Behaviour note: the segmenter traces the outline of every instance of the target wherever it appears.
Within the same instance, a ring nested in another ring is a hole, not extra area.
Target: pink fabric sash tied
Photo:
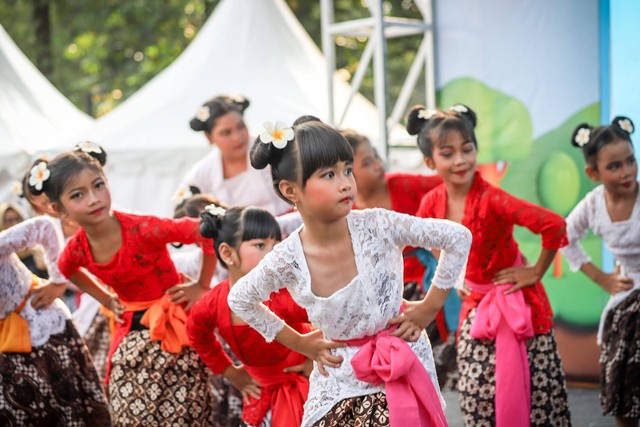
[[[351,360],[355,375],[359,380],[377,385],[384,381],[385,385],[391,426],[442,427],[448,426],[440,401],[439,395],[428,373],[415,353],[404,340],[390,335],[391,330],[384,330],[374,336],[346,341],[348,345],[361,347]]]
[[[467,285],[474,291],[485,295],[478,305],[475,318],[470,333],[473,338],[496,340],[495,373],[496,392],[495,399],[496,427],[513,426],[529,426],[531,397],[530,382],[530,370],[525,341],[534,336],[531,311],[525,302],[523,293],[519,291],[505,295],[504,292],[511,288],[513,284],[500,285],[492,284],[479,284],[466,280]],[[519,254],[514,266],[523,266],[523,255]]]

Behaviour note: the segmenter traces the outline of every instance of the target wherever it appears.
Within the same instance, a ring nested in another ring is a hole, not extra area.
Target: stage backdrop
[[[461,101],[477,111],[480,170],[486,178],[513,194],[566,216],[581,198],[595,186],[583,172],[584,163],[581,152],[570,144],[571,131],[582,121],[597,125],[600,120],[599,0],[564,0],[560,2],[529,0],[506,2],[499,0],[436,0],[436,14],[438,105],[444,108]],[[559,255],[543,281],[555,312],[556,334],[568,377],[575,381],[596,381],[598,377],[598,350],[595,333],[600,314],[608,296],[581,273],[572,273]],[[530,260],[536,260],[541,248],[539,237],[523,229],[517,229],[516,236],[524,255]],[[594,261],[602,258],[600,240],[589,235],[582,243]]]

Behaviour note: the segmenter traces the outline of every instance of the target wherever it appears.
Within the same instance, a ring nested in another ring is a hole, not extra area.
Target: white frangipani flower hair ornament
[[[18,181],[14,181],[14,182],[12,185],[12,190],[11,188],[12,193],[21,198],[24,197],[23,188],[23,187],[22,183]]]
[[[577,131],[574,141],[579,147],[583,147],[589,142],[590,138],[590,133],[591,133],[590,129],[586,128],[582,128]]]
[[[416,116],[420,119],[425,120],[430,120],[438,111],[434,109],[422,109],[418,111],[418,115]]]
[[[211,116],[211,114],[210,109],[208,105],[202,105],[198,110],[195,117],[201,122],[206,123],[206,122]]]
[[[623,130],[629,134],[633,133],[634,129],[633,125],[630,120],[625,118],[626,119],[621,119],[617,121],[618,126]]]
[[[293,140],[295,135],[293,128],[289,127],[283,122],[278,121],[274,123],[270,122],[265,122],[264,125],[265,130],[259,136],[261,142],[266,144],[271,143],[278,149],[284,149],[289,141]]]
[[[177,205],[181,204],[183,202],[193,196],[193,194],[189,187],[185,188],[182,188],[178,190],[172,199],[173,202]]]
[[[203,209],[207,212],[212,215],[216,217],[224,217],[226,214],[226,209],[223,208],[214,204],[209,204]]]
[[[461,114],[464,114],[469,112],[468,108],[464,105],[460,104],[455,104],[449,108],[449,110],[457,112]]]
[[[47,166],[47,163],[43,162],[39,162],[38,164],[34,166],[30,171],[28,182],[30,186],[34,187],[37,191],[41,191],[43,188],[43,183],[50,178],[51,173]]]
[[[102,148],[97,144],[93,142],[89,141],[85,141],[78,143],[74,148],[74,150],[83,152],[89,154],[91,153],[102,154],[103,152]]]

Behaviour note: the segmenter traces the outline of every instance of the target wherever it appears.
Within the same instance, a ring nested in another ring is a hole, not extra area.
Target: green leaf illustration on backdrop
[[[526,159],[513,161],[501,184],[502,188],[516,196],[540,205],[566,216],[580,199],[595,187],[595,183],[588,179],[583,170],[584,162],[581,151],[570,144],[570,136],[577,125],[583,122],[595,124],[599,122],[599,104],[595,103],[579,111],[556,128],[542,135],[535,140],[531,152]],[[544,283],[556,317],[579,327],[593,327],[598,323],[602,309],[609,296],[581,273],[572,273],[563,257],[560,265],[554,267],[555,273],[550,270],[544,278]],[[539,237],[522,228],[517,228],[515,234],[522,251],[528,259],[537,259],[541,246]],[[601,258],[601,240],[590,234],[581,240],[582,246],[597,264]]]

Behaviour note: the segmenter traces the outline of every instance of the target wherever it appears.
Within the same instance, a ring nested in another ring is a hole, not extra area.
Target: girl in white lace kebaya
[[[51,219],[46,217],[38,217],[18,224],[0,233],[0,425],[9,426],[20,425],[110,426],[111,420],[108,406],[99,378],[87,349],[73,324],[67,308],[58,298],[44,306],[33,303],[36,298],[32,290],[36,287],[65,287],[66,281],[56,265],[62,242]],[[47,283],[33,275],[19,259],[17,253],[38,244],[42,245],[50,279]]]
[[[353,154],[348,142],[334,129],[309,116],[297,120],[291,128],[282,123],[265,123],[266,131],[255,141],[251,155],[252,166],[259,169],[271,165],[274,188],[279,196],[298,208],[304,224],[267,254],[257,267],[237,282],[230,292],[228,300],[230,307],[237,315],[263,335],[268,342],[275,340],[315,361],[308,399],[304,409],[303,426],[390,425],[446,425],[430,344],[424,329],[434,318],[452,287],[461,286],[472,235],[465,227],[446,220],[423,219],[382,209],[351,211],[357,188],[352,173]],[[403,269],[402,249],[407,245],[440,249],[442,253],[432,286],[424,300],[413,302],[402,301]],[[296,303],[307,310],[309,319],[318,330],[301,336],[261,303],[272,293],[283,287],[287,288]]]
[[[580,270],[612,296],[601,317],[598,340],[601,345],[601,404],[603,413],[615,416],[618,426],[638,426],[640,415],[640,206],[638,168],[630,135],[634,131],[633,123],[626,117],[615,117],[610,125],[593,128],[586,124],[578,125],[572,136],[573,145],[582,149],[586,164],[585,171],[590,178],[602,184],[590,192],[577,205],[567,218],[567,231],[570,244],[561,250],[573,271]],[[602,238],[607,247],[614,255],[618,265],[612,273],[605,273],[592,262],[579,243],[590,228],[595,235]]]

